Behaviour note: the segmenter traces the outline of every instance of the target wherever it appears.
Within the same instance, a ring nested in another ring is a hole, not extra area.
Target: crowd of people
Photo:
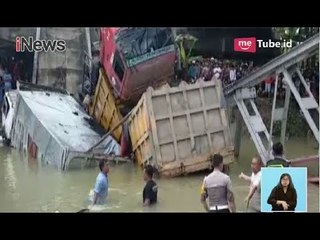
[[[249,62],[241,61],[210,58],[211,59],[203,59],[193,60],[188,67],[187,82],[194,83],[199,79],[206,81],[216,80],[220,80],[224,87],[230,86],[243,77],[258,69],[259,67],[254,65],[253,61]],[[308,66],[302,68],[302,74],[310,90],[318,102],[319,98],[319,62],[312,67]],[[257,93],[259,97],[265,97],[272,98],[275,88],[275,82],[276,78],[275,74],[272,74],[259,84],[256,87]],[[280,98],[283,98],[285,94],[285,85],[283,79],[284,78],[283,74],[279,74],[278,78],[277,93]],[[307,94],[296,72],[292,77],[295,84],[301,96],[306,96]]]
[[[200,59],[191,61],[191,63],[188,67],[188,74],[187,81],[193,83],[200,79],[205,81],[209,81],[214,79],[222,81],[223,85],[224,86],[232,84],[243,77],[247,75],[251,72],[257,69],[257,66],[254,66],[253,61],[249,62],[233,60],[225,60],[213,58],[208,59],[204,58],[205,59]]]
[[[13,57],[9,59],[7,58],[1,58],[0,61],[0,107],[2,104],[3,100],[5,92],[6,92],[12,89],[16,89],[16,85],[17,81],[21,80],[25,80],[26,76],[26,72],[24,68],[24,64],[22,59],[18,60],[18,61]]]
[[[319,102],[319,67],[318,63],[313,67],[306,67],[301,69],[302,76],[303,76],[309,89],[317,101]],[[263,82],[257,86],[257,90],[258,96],[263,97],[268,97],[268,98],[272,97],[275,89],[276,74],[272,74],[272,75],[267,77]],[[296,87],[300,94],[300,96],[304,97],[308,95],[308,94],[301,81],[297,73],[295,71],[292,76],[292,79]],[[283,80],[284,78],[282,73],[278,75],[277,94],[280,98],[284,98],[286,86]]]

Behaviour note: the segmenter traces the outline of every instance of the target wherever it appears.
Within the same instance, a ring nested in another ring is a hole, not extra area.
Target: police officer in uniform
[[[220,154],[216,154],[211,158],[214,169],[212,173],[205,177],[202,187],[201,192],[201,201],[206,211],[214,213],[226,213],[235,212],[236,210],[234,196],[232,190],[230,177],[222,172],[223,170],[223,158]],[[206,199],[209,198],[209,207],[206,200]]]

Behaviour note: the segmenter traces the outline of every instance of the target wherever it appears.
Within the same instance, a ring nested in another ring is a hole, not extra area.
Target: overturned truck
[[[160,175],[173,177],[212,168],[209,158],[212,154],[219,153],[224,156],[224,163],[228,165],[234,161],[234,149],[228,122],[222,91],[222,87],[218,81],[201,81],[190,85],[184,82],[176,87],[171,87],[167,84],[156,90],[150,87],[142,96],[136,105],[124,119],[120,113],[119,108],[106,75],[100,70],[100,77],[89,107],[90,115],[119,142],[121,142],[121,147],[127,147],[123,143],[124,136],[129,135],[129,143],[134,155],[135,162],[140,165],[150,164],[157,168]]]
[[[93,166],[97,165],[96,159],[107,158],[111,155],[116,156],[120,154],[120,145],[110,136],[104,139],[99,145],[95,147],[95,151],[87,151],[93,146],[100,141],[102,135],[106,132],[102,129],[95,128],[89,116],[84,111],[79,103],[68,93],[61,91],[27,90],[25,91],[19,90],[16,104],[11,133],[11,142],[12,146],[21,151],[28,153],[29,157],[36,159],[43,164],[52,165],[61,170]]]
[[[132,112],[128,121],[130,136],[135,157],[138,164],[143,165],[147,163],[154,165],[162,176],[177,176],[211,168],[210,155],[218,153],[224,156],[224,163],[228,164],[234,161],[234,149],[232,143],[226,112],[223,106],[223,98],[221,87],[217,81],[212,81],[206,82],[200,81],[195,84],[189,85],[183,82],[177,87],[170,88],[167,84],[162,89],[154,90],[150,87],[144,94]]]

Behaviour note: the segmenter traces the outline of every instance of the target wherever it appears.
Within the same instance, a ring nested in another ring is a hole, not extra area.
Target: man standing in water
[[[107,161],[103,159],[104,160],[100,160],[99,164],[100,172],[97,177],[94,189],[94,193],[92,205],[100,204],[104,204],[108,195],[108,177],[109,167]]]
[[[261,189],[260,185],[261,177],[261,167],[263,167],[263,163],[261,158],[259,157],[261,156],[257,156],[252,159],[251,165],[252,173],[251,177],[250,177],[242,173],[239,176],[240,179],[243,179],[249,182],[250,182],[250,188],[248,196],[245,199],[247,206],[249,212],[261,212],[260,199],[261,201]]]
[[[226,213],[235,212],[236,210],[234,196],[232,190],[230,177],[222,172],[223,170],[223,157],[219,154],[214,154],[212,161],[213,167],[214,169],[212,173],[205,177],[201,191],[201,201],[206,211],[214,213]],[[209,198],[209,207],[206,201],[207,198]]]
[[[151,165],[147,165],[144,170],[144,181],[146,181],[146,184],[143,190],[143,206],[149,206],[156,203],[157,201],[157,196],[158,188],[156,183],[153,179],[154,170],[152,166]]]

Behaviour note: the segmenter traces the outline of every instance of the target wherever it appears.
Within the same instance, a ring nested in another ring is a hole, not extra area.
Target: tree
[[[311,37],[319,32],[319,28],[317,27],[281,27],[279,28],[273,28],[273,29],[277,35],[278,34],[280,38],[280,40],[292,41],[292,47],[296,46],[298,44],[303,42],[307,39]],[[316,55],[309,59],[308,59],[302,63],[304,66],[315,67],[317,62],[319,61],[318,56],[319,55]],[[284,53],[288,52],[290,49],[286,46],[282,46],[281,50],[283,54]]]
[[[273,30],[279,35],[280,39],[281,40],[292,41],[293,45],[293,47],[311,37],[320,31],[318,27],[280,27],[278,28],[274,28]],[[282,50],[283,53],[285,53],[290,50],[286,47],[283,47]]]
[[[187,68],[189,63],[189,59],[191,55],[192,50],[194,47],[194,46],[198,40],[198,39],[193,36],[189,34],[179,34],[175,39],[175,41],[178,46],[180,54],[180,58],[181,62],[183,68]],[[189,50],[187,54],[185,49],[190,48],[187,50]]]

